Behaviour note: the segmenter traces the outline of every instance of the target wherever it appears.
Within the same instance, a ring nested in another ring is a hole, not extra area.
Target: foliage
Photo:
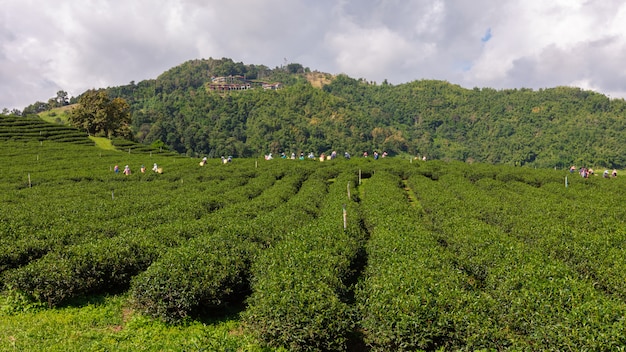
[[[245,321],[254,334],[271,346],[287,348],[292,351],[309,350],[345,350],[355,325],[353,310],[347,302],[349,290],[348,286],[359,253],[361,234],[358,221],[352,219],[350,228],[343,230],[339,221],[333,221],[346,200],[344,190],[348,181],[354,182],[355,175],[344,174],[329,188],[329,195],[320,217],[315,222],[294,231],[275,246],[261,253],[253,268],[252,294],[248,302],[248,307],[244,315]]]
[[[131,277],[146,269],[148,265],[158,254],[157,248],[134,239],[130,240],[123,237],[116,237],[111,239],[69,247],[61,251],[51,252],[42,258],[23,267],[7,273],[4,278],[5,285],[16,290],[29,293],[37,301],[45,302],[51,306],[57,305],[65,301],[69,298],[101,291],[105,289],[111,292],[118,292],[126,289]]]
[[[69,116],[69,122],[74,126],[82,129],[91,135],[102,135],[109,138],[116,136],[130,138],[130,107],[124,99],[119,97],[110,99],[107,92],[103,90],[98,91],[94,90],[89,90],[81,95],[78,101],[78,105],[71,110]]]
[[[557,87],[535,91],[525,88],[501,90],[486,88],[466,89],[443,81],[423,80],[397,85],[380,84],[339,75],[320,89],[314,88],[305,80],[302,65],[293,63],[281,68],[269,69],[263,66],[247,65],[224,58],[189,61],[167,71],[156,79],[126,86],[107,88],[111,95],[122,97],[131,105],[133,135],[140,141],[147,144],[160,140],[177,152],[189,155],[232,155],[240,157],[258,156],[272,152],[313,152],[317,155],[335,150],[357,155],[367,151],[386,151],[392,155],[420,155],[435,159],[565,168],[573,164],[609,168],[626,166],[625,152],[622,145],[626,104],[623,99],[610,99],[602,94],[571,87]],[[242,75],[253,81],[282,82],[284,87],[280,91],[256,89],[223,93],[209,89],[212,77],[221,75]]]
[[[140,311],[168,322],[178,322],[193,312],[197,314],[199,310],[219,307],[230,302],[241,302],[247,288],[247,268],[252,255],[250,246],[245,241],[237,242],[228,236],[205,236],[198,239],[181,248],[170,251],[157,262],[152,264],[149,270],[134,279],[132,286],[133,305]]]
[[[93,142],[88,139],[85,133],[71,127],[52,123],[46,122],[36,116],[31,116],[27,117],[21,116],[12,115],[8,116],[0,116],[0,140],[19,140],[30,141],[34,140],[39,142],[48,141],[71,142],[77,144],[86,144],[93,145]]]
[[[425,161],[396,157],[319,160],[237,159],[225,164],[213,157],[200,167],[198,158],[120,151],[46,140],[3,140],[0,180],[0,313],[1,349],[48,350],[124,350],[159,349],[272,350],[512,350],[621,350],[626,343],[623,318],[626,313],[626,255],[622,249],[626,239],[625,177],[584,177],[562,170],[430,160]],[[141,164],[162,166],[164,173],[138,172]],[[133,171],[129,176],[113,172],[113,165],[129,165]],[[343,229],[343,209],[348,221]]]

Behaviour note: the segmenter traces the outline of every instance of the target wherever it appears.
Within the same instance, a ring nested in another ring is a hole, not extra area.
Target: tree
[[[68,92],[64,91],[61,90],[57,92],[57,94],[56,98],[54,98],[57,104],[57,106],[64,106],[69,104]]]
[[[38,101],[24,108],[23,113],[24,116],[31,115],[35,115],[41,112],[49,110],[49,106],[48,104],[43,102]]]
[[[107,92],[103,90],[89,90],[82,95],[78,101],[78,106],[71,110],[69,116],[69,120],[72,125],[85,130],[92,135],[100,134],[110,138],[116,136],[126,138],[131,138],[130,124],[131,120],[130,107],[124,98],[115,98],[111,100],[108,96]]]
[[[302,65],[298,63],[291,63],[287,65],[287,72],[292,73],[290,74],[303,73],[304,71],[304,69]]]

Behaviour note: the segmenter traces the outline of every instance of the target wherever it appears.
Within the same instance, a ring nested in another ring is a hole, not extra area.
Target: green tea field
[[[217,158],[200,167],[200,159],[122,146],[107,151],[91,144],[27,138],[0,141],[0,351],[561,351],[618,351],[626,348],[626,175],[604,178],[601,169],[588,178],[562,170],[391,158],[360,158],[327,160],[240,159],[224,164]],[[162,173],[151,171],[155,163]],[[127,164],[132,173],[122,173]]]

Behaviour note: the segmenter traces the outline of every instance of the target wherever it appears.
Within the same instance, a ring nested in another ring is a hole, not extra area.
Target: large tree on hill
[[[130,122],[131,123],[130,107],[124,98],[118,98],[110,99],[105,90],[90,90],[81,95],[78,101],[78,106],[71,110],[69,116],[69,120],[72,125],[85,130],[91,135],[102,135],[109,138],[116,137],[131,138]]]

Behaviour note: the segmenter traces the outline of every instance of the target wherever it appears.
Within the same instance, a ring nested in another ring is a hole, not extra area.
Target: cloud
[[[313,69],[381,82],[384,78],[395,84],[421,79],[441,79],[467,87],[515,88],[520,87],[538,88],[581,84],[614,97],[626,97],[626,73],[623,67],[626,39],[626,4],[616,0],[597,2],[582,0],[515,0],[503,2],[484,0],[469,2],[462,0],[343,0],[339,1],[273,0],[137,0],[130,2],[119,0],[94,0],[78,3],[68,0],[5,0],[0,18],[0,107],[21,108],[36,101],[46,101],[62,89],[75,96],[87,89],[119,85],[156,77],[166,70],[190,59],[227,57],[249,64],[262,64],[273,68],[287,62],[297,62]]]

